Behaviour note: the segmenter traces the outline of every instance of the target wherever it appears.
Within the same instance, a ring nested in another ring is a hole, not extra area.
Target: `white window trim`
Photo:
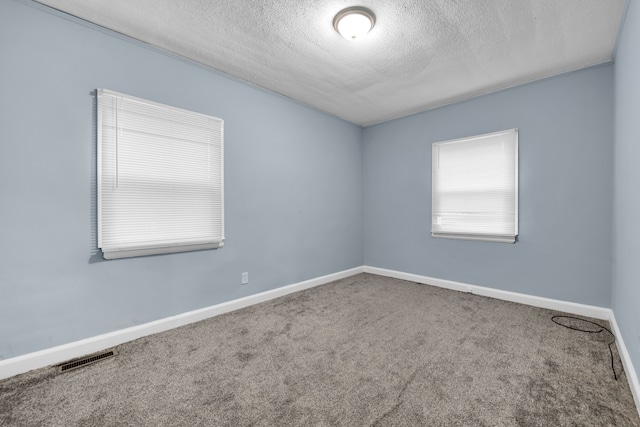
[[[438,142],[432,144],[432,236],[436,238],[441,238],[483,241],[505,243],[514,243],[517,241],[519,216],[518,209],[519,200],[518,199],[518,174],[518,129],[510,129],[508,130],[462,138]],[[513,133],[514,139],[514,170],[515,176],[513,177],[514,195],[515,224],[513,224],[513,231],[507,234],[497,233],[487,233],[459,232],[448,230],[436,230],[434,226],[439,222],[437,216],[441,215],[435,209],[437,195],[435,189],[435,182],[438,164],[438,147],[445,144],[466,143],[481,139],[486,139],[492,137],[503,137],[508,136]]]
[[[224,246],[224,123],[222,119],[134,97],[105,89],[97,89],[98,104],[97,127],[97,185],[98,247],[102,249],[104,258],[109,259],[171,253],[220,248]],[[217,238],[209,237],[189,238],[185,240],[178,238],[162,242],[124,242],[113,244],[106,243],[103,237],[104,231],[104,216],[103,212],[104,206],[103,193],[104,189],[103,170],[103,118],[101,102],[101,97],[113,97],[137,102],[153,107],[158,107],[170,113],[174,112],[181,114],[187,113],[193,117],[205,118],[213,123],[217,123],[220,127],[215,131],[219,131],[219,163],[213,164],[219,171],[218,180],[221,186],[215,190],[220,194],[219,199],[215,199],[221,208],[215,217],[220,225],[214,234],[219,235]]]

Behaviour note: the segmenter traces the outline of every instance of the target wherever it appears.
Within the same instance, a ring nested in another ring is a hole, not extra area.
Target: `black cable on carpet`
[[[617,382],[618,378],[615,370],[614,361],[613,351],[611,346],[615,343],[615,336],[612,331],[605,327],[597,323],[584,319],[572,316],[560,315],[552,316],[551,320],[555,323],[566,328],[582,332],[593,333],[600,333],[605,331],[609,333],[613,339],[608,345],[609,350],[611,358],[611,366],[614,376],[614,378]],[[558,319],[568,319],[575,320],[596,326],[599,329],[590,329],[588,326],[584,328],[579,328],[579,327],[561,323]]]

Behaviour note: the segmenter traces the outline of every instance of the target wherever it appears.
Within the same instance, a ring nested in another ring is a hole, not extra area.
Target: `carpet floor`
[[[614,379],[609,348],[610,334],[586,333],[559,326],[550,319],[564,313],[373,275],[361,274],[118,346],[118,356],[56,376],[54,368],[45,368],[0,381],[0,426],[471,426],[640,426],[640,420],[615,344],[612,348],[618,381]],[[607,322],[589,319],[607,327]]]

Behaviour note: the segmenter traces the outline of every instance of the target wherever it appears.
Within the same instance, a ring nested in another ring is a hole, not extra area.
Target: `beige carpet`
[[[40,426],[303,426],[307,425],[344,426],[640,426],[640,419],[614,345],[615,367],[620,379],[614,380],[608,346],[609,334],[578,332],[555,324],[551,319],[557,312],[366,274],[362,274],[194,324],[122,345],[117,357],[59,375],[49,368],[0,381],[0,426]]]

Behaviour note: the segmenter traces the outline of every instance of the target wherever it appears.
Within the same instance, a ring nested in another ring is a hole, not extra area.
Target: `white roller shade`
[[[106,259],[222,247],[224,241],[223,170],[223,120],[213,117],[143,100],[100,88],[98,92],[98,242]]]
[[[432,144],[432,236],[437,237],[493,241],[511,243],[515,242],[518,231],[518,135],[517,128],[505,131],[437,143]]]

